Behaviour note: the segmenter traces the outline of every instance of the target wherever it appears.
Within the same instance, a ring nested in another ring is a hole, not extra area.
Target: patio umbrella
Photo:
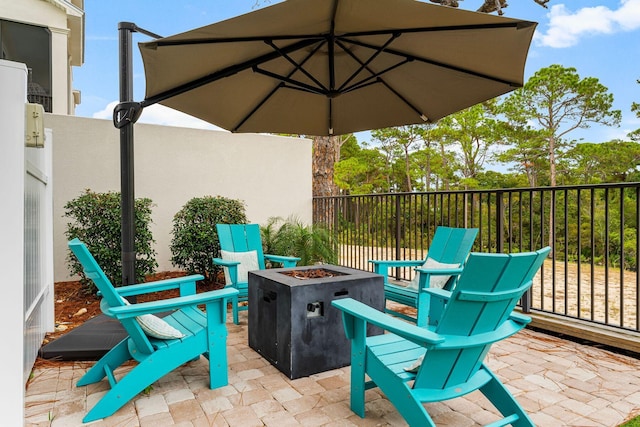
[[[141,108],[158,102],[234,132],[269,132],[321,136],[418,123],[432,123],[443,117],[522,86],[525,61],[536,23],[435,5],[412,0],[289,0],[244,15],[172,36],[140,44],[146,79],[146,96]]]
[[[133,126],[144,107],[159,103],[199,118],[233,132],[266,132],[326,136],[417,123],[432,123],[445,116],[522,86],[525,62],[536,23],[435,5],[412,0],[288,0],[253,12],[169,37],[159,37],[130,23],[119,23],[121,62],[120,69],[121,101],[114,110],[114,123],[121,135],[122,237],[123,279],[125,283],[132,283],[135,255],[133,209]],[[146,93],[144,101],[134,102],[131,95],[132,75],[130,56],[131,33],[139,31],[156,39],[139,45],[145,70]]]

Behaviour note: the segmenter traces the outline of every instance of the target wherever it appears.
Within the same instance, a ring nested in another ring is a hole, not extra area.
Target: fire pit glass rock
[[[292,277],[302,280],[314,279],[323,278],[328,278],[345,275],[345,273],[335,271],[324,268],[311,268],[307,269],[298,268],[285,271],[280,271],[280,274],[286,275]]]

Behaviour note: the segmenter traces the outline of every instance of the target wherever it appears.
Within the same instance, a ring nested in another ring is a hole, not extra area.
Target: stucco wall
[[[158,271],[176,270],[170,263],[170,245],[173,215],[191,198],[218,195],[244,201],[249,222],[263,224],[272,216],[288,217],[293,215],[309,225],[312,219],[311,141],[305,139],[253,134],[233,134],[225,132],[141,124],[135,126],[135,184],[136,197],[148,197],[154,202],[152,231],[156,244]],[[65,232],[68,219],[64,217],[64,205],[87,189],[97,192],[120,191],[119,132],[111,121],[59,115],[45,114],[45,127],[52,129],[54,137],[53,157],[54,219],[54,268],[56,281],[70,280],[65,261],[67,252]]]

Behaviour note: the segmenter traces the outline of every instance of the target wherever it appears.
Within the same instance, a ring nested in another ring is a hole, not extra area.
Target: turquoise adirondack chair
[[[203,354],[209,361],[209,387],[214,389],[228,384],[226,345],[226,302],[237,295],[238,291],[230,288],[196,294],[196,281],[204,279],[201,274],[115,288],[84,244],[77,237],[67,244],[82,265],[85,275],[93,281],[102,296],[101,309],[105,315],[119,320],[129,336],[121,341],[106,354],[78,381],[77,386],[84,386],[99,382],[106,376],[111,387],[83,419],[85,423],[110,416],[147,387],[162,377],[185,363],[196,359]],[[180,290],[180,297],[151,302],[129,304],[124,297],[177,288]],[[114,370],[130,360],[134,360],[138,363],[118,381],[115,377]],[[171,312],[162,318],[153,315],[153,313]],[[205,306],[206,312],[201,311],[198,306]]]
[[[411,316],[387,306],[386,312],[413,322],[420,326],[425,326],[429,321],[434,322],[440,315],[444,306],[440,305],[431,307],[436,301],[431,302],[429,295],[425,290],[432,287],[451,289],[454,285],[472,248],[478,233],[478,228],[457,228],[442,226],[437,226],[425,260],[368,260],[374,267],[374,272],[384,276],[384,285],[385,299],[407,306],[416,308],[416,317]],[[412,267],[417,268],[415,278],[406,286],[389,282],[389,268]],[[427,318],[427,313],[431,313],[431,319]]]
[[[378,386],[411,426],[436,426],[423,404],[457,398],[479,389],[502,415],[503,419],[491,425],[522,427],[535,425],[508,390],[483,362],[492,344],[518,332],[531,320],[527,317],[512,311],[525,291],[530,288],[534,276],[551,250],[547,247],[535,252],[512,254],[489,254],[471,253],[455,288],[451,291],[436,289],[427,290],[433,297],[448,300],[438,326],[420,327],[380,312],[355,300],[347,298],[333,301],[332,305],[343,311],[344,330],[352,345],[351,372],[351,409],[361,417],[365,417],[365,390]],[[390,332],[382,335],[366,337],[367,322]],[[365,381],[365,374],[371,381]]]
[[[213,263],[222,266],[225,270],[226,286],[238,290],[240,294],[232,301],[233,323],[239,324],[238,311],[248,310],[248,271],[266,269],[265,260],[278,264],[284,267],[295,267],[300,258],[296,257],[264,254],[261,240],[260,228],[258,224],[216,224],[220,247],[221,258],[213,258]],[[247,303],[241,305],[242,301]]]

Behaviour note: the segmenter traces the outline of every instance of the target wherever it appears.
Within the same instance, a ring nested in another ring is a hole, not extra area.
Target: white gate
[[[23,374],[26,382],[43,340],[45,332],[53,329],[53,291],[52,192],[50,182],[51,160],[51,145],[52,135],[48,133],[44,148],[25,148],[24,222],[24,305],[25,309],[24,318],[24,359]]]
[[[0,301],[0,321],[6,334],[5,341],[7,347],[3,353],[3,362],[0,368],[4,390],[8,391],[0,402],[3,425],[23,425],[24,418],[24,388],[46,331],[53,330],[52,189],[50,184],[51,168],[51,134],[44,148],[25,148],[25,109],[27,85],[26,65],[0,59],[0,194],[2,201],[0,212],[0,263],[2,294]]]

